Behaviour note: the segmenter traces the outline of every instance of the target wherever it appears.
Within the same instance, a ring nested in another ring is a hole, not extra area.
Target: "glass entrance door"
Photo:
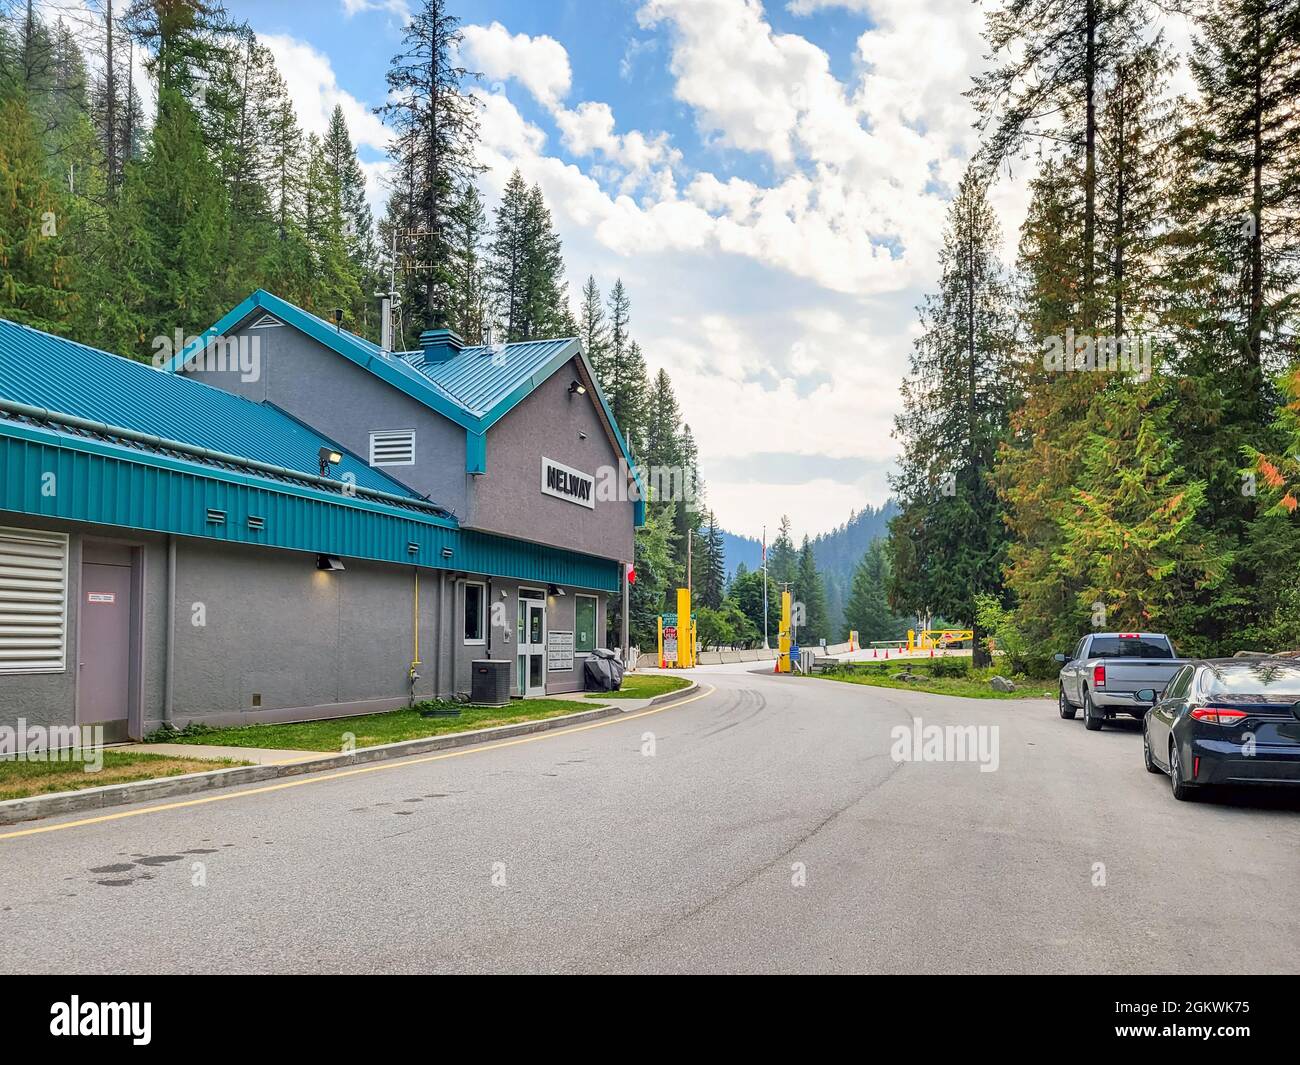
[[[522,592],[518,607],[518,631],[517,686],[521,693],[528,696],[545,694],[546,682],[546,658],[545,603],[544,599],[523,598]]]

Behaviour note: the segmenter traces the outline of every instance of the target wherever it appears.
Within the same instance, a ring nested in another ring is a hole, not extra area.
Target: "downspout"
[[[174,675],[176,568],[177,553],[175,537],[169,534],[167,538],[167,596],[165,616],[166,632],[165,659],[165,686],[163,712],[163,726],[170,726],[173,720],[174,708]]]
[[[420,658],[420,641],[419,570],[417,566],[413,571],[413,654],[409,672],[409,679],[410,701],[413,706],[416,700],[415,686],[420,676],[417,668],[422,664]]]
[[[437,578],[434,615],[435,621],[435,645],[433,692],[435,699],[442,699],[443,683],[442,649],[444,629],[443,608],[445,575],[439,573]]]
[[[463,585],[463,578],[457,577],[452,583],[452,592],[450,616],[448,630],[450,635],[451,661],[450,667],[451,695],[454,700],[458,693],[458,652],[456,638],[456,628],[457,606],[460,601],[461,589]]]
[[[485,608],[488,616],[483,621],[486,631],[486,659],[492,659],[492,624],[491,619],[493,608],[493,583],[492,578],[488,576],[486,587],[486,599]]]

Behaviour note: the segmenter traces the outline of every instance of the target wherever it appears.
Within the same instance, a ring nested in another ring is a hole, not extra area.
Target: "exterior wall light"
[[[554,597],[563,597],[567,594],[563,590],[555,584],[550,584],[548,588],[548,595]]]
[[[321,554],[317,556],[316,565],[317,570],[330,572],[346,570],[343,562],[339,557],[331,555]]]
[[[327,476],[329,467],[342,462],[342,453],[328,447],[321,447],[318,454],[320,467],[320,475],[323,477]]]
[[[441,552],[442,557],[445,559],[451,559],[454,553],[452,548],[448,547],[444,547]]]
[[[573,380],[570,385],[568,390],[570,395],[585,395],[587,389],[579,381]]]

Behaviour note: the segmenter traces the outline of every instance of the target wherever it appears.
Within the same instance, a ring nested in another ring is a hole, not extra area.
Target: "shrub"
[[[932,677],[939,678],[954,678],[967,676],[970,669],[970,660],[963,657],[938,657],[929,662],[929,670]]]

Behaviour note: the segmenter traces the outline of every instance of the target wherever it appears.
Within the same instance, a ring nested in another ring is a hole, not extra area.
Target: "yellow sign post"
[[[677,593],[677,649],[676,664],[678,668],[691,668],[695,663],[695,638],[694,623],[691,613],[691,591],[687,588],[678,588]]]
[[[792,638],[791,611],[791,593],[787,590],[783,590],[781,601],[781,615],[778,642],[778,655],[776,665],[776,673],[790,673],[792,669],[790,657]]]

